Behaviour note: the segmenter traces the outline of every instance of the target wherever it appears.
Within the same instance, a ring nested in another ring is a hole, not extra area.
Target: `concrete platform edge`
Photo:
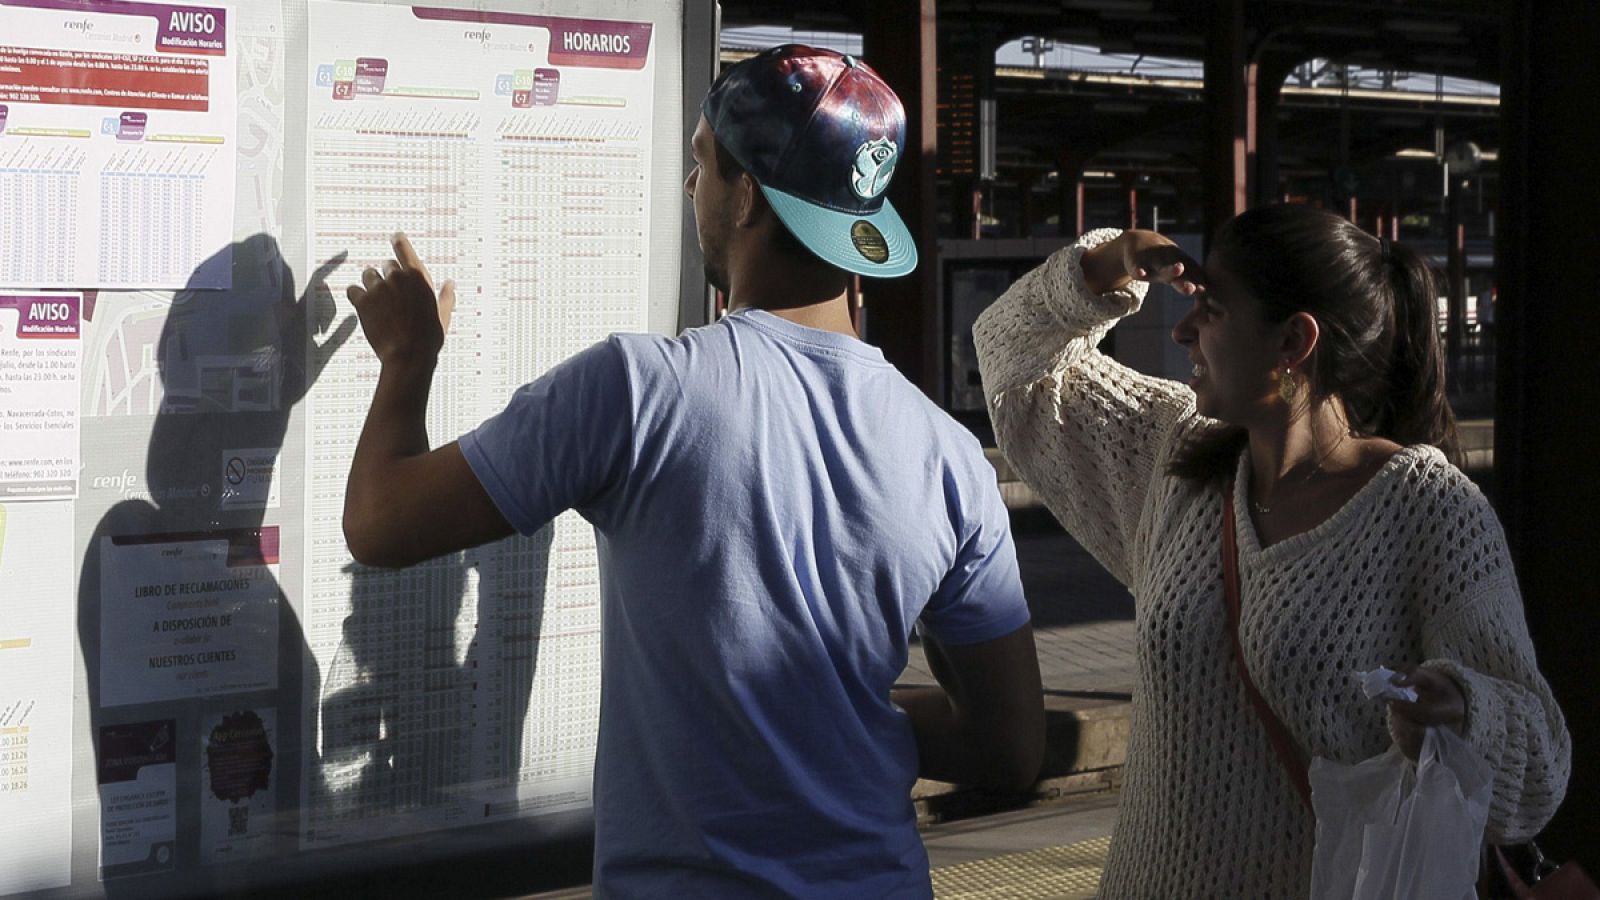
[[[1049,805],[1120,789],[1130,726],[1131,702],[1115,702],[1086,705],[1066,698],[1046,697],[1046,755],[1040,777],[1029,791],[1021,793],[996,792],[919,778],[911,793],[919,825],[923,826],[1011,810]]]

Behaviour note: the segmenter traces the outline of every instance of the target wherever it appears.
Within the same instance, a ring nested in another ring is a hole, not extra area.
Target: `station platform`
[[[1090,898],[1095,895],[1106,859],[1110,833],[1116,817],[1117,795],[1113,792],[1014,812],[997,814],[925,828],[922,835],[929,854],[935,895],[938,900],[1026,900],[1030,898]]]
[[[924,827],[922,836],[928,852],[936,900],[1078,900],[1096,896],[1116,814],[1117,794],[1104,793],[1060,803]],[[529,895],[519,900],[590,900],[592,893],[587,885]]]

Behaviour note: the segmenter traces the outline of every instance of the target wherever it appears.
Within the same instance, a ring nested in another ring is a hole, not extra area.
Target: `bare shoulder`
[[[1362,466],[1375,473],[1385,465],[1396,455],[1403,451],[1406,447],[1386,438],[1378,437],[1360,439],[1359,445],[1362,455]]]
[[[1365,488],[1384,470],[1395,457],[1407,449],[1401,445],[1384,438],[1359,438],[1354,441],[1357,451],[1353,464],[1333,478],[1334,492],[1341,504]]]

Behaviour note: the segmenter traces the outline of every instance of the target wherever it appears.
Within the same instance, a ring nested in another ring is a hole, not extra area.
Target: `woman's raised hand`
[[[1169,285],[1186,296],[1204,290],[1204,278],[1202,266],[1165,236],[1149,230],[1129,229],[1111,241],[1087,251],[1082,260],[1086,284],[1093,293],[1104,294],[1122,287],[1132,280]]]

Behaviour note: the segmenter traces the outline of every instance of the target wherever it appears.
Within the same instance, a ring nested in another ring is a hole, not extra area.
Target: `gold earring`
[[[1287,404],[1293,404],[1297,392],[1298,386],[1291,368],[1286,367],[1279,379],[1279,393],[1282,400]]]

